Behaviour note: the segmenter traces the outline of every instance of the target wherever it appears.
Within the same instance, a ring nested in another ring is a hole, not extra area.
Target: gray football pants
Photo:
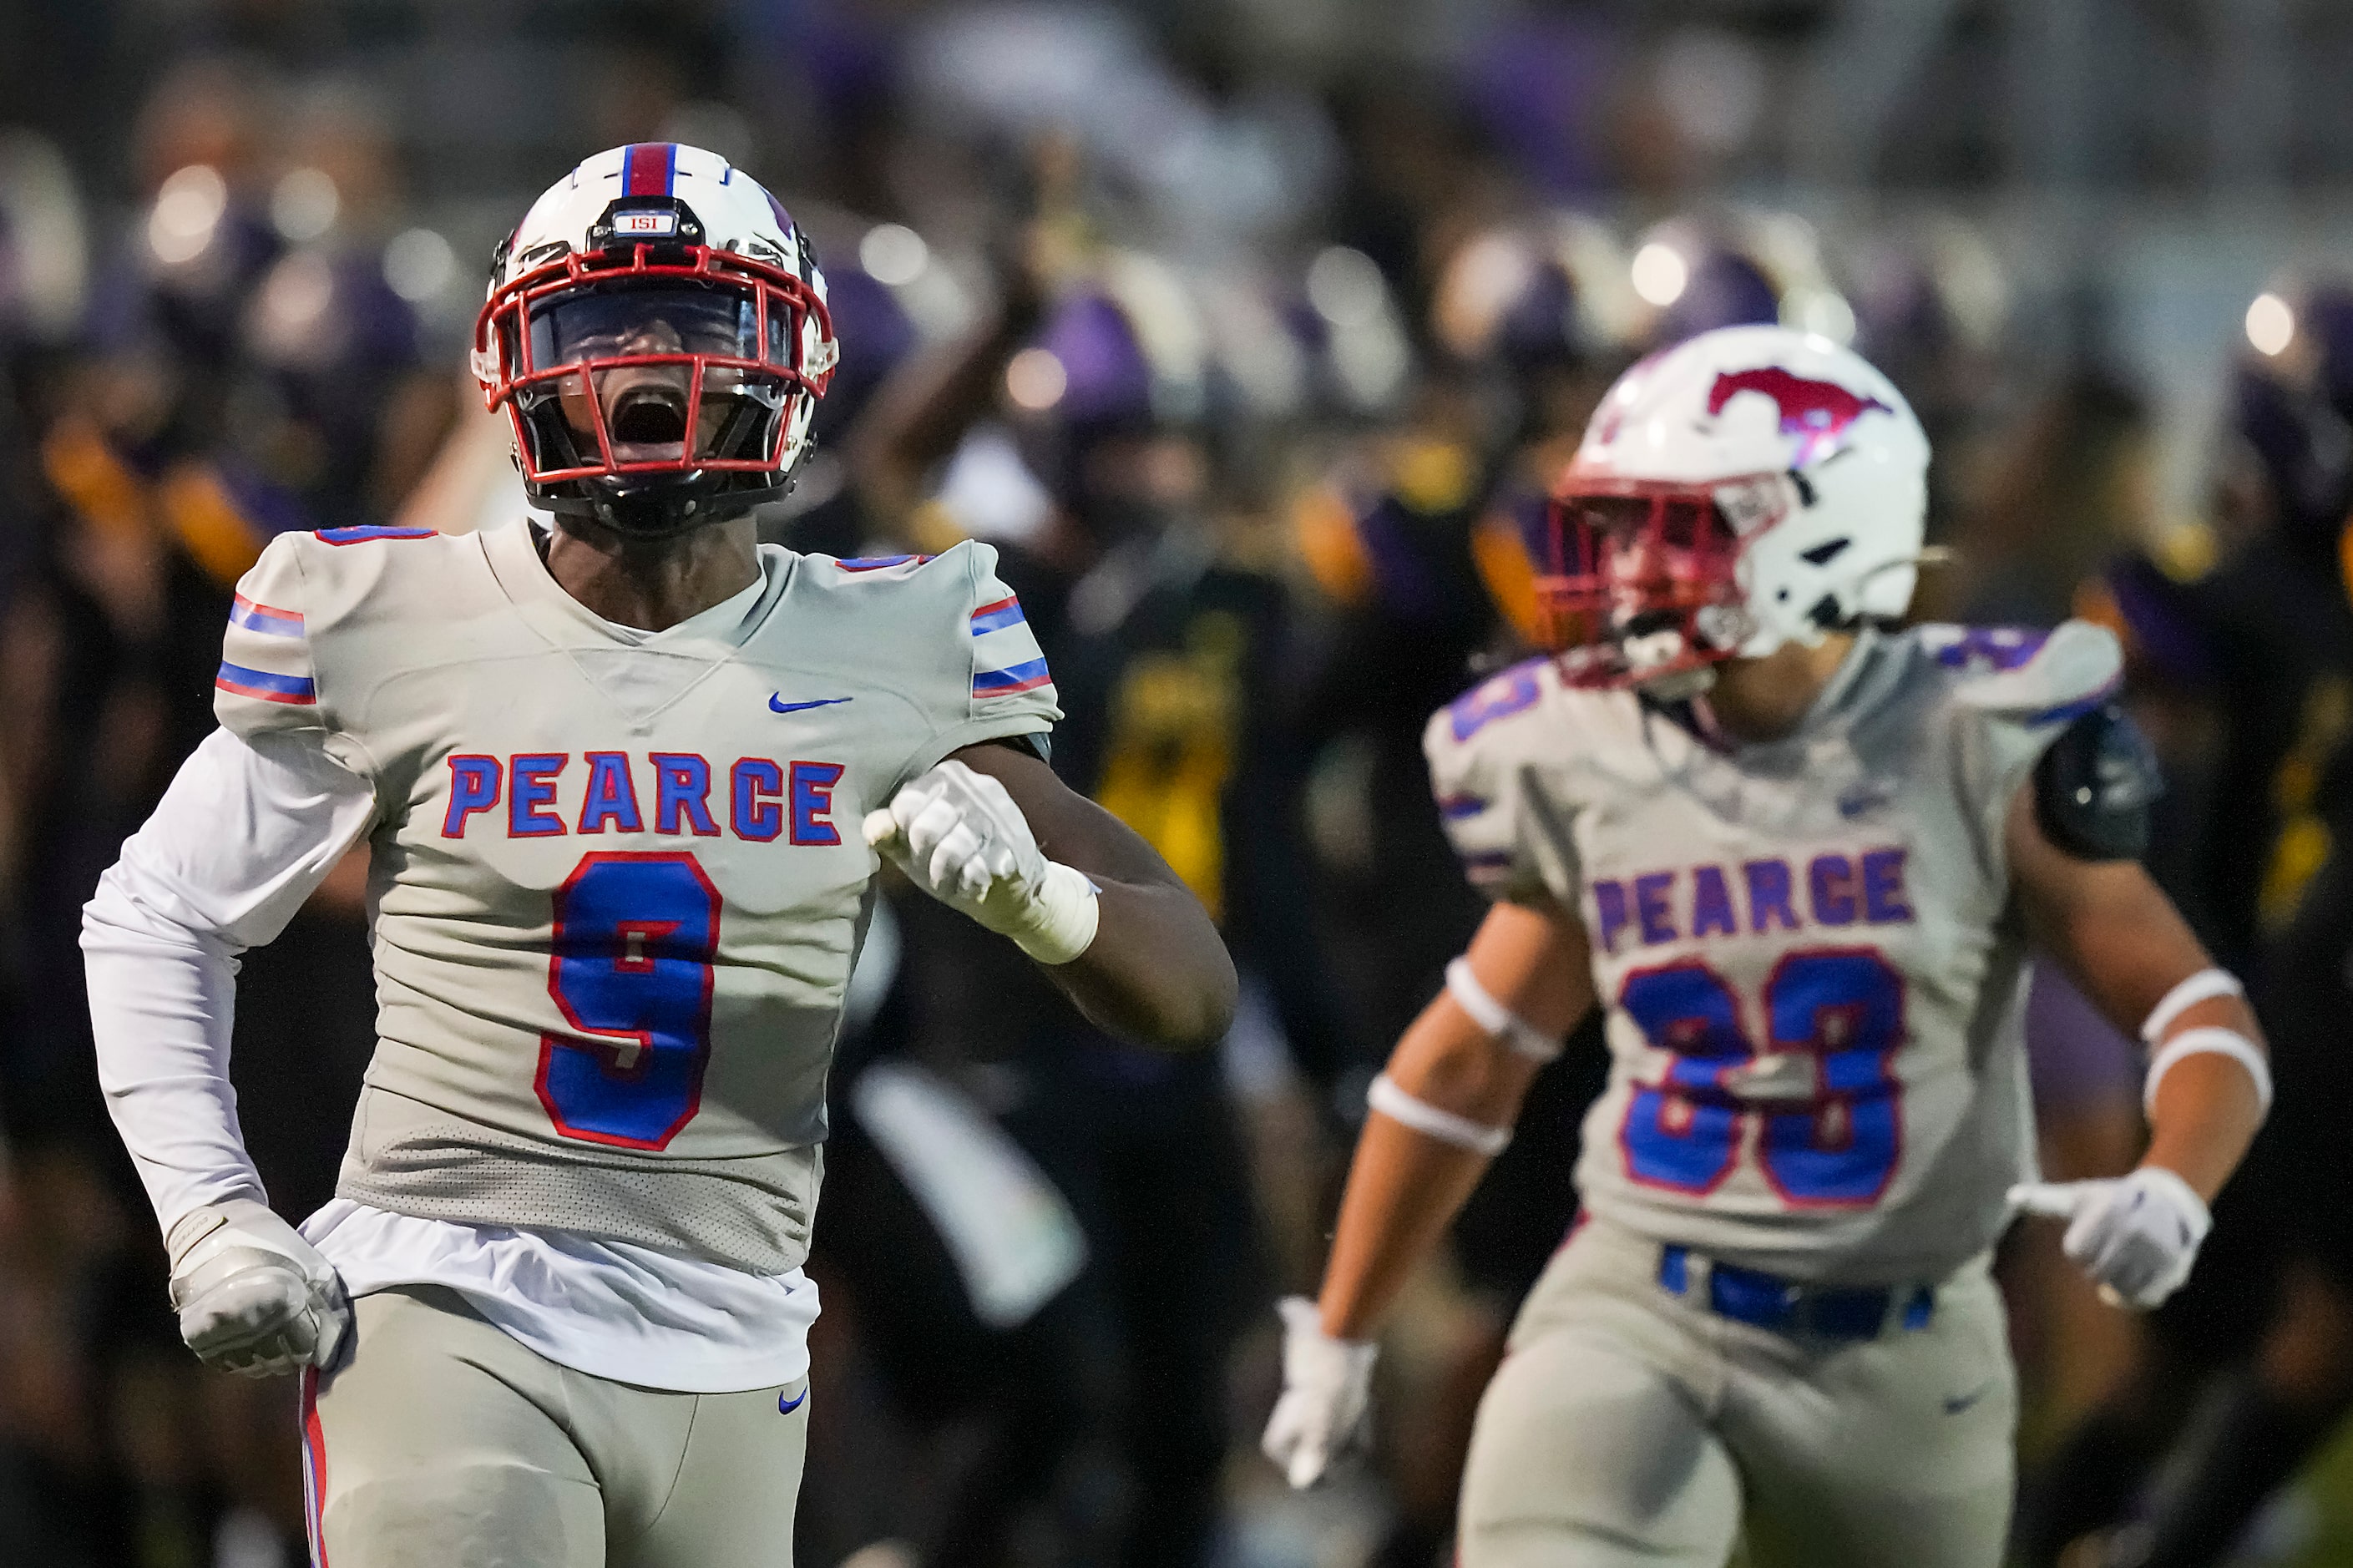
[[[807,1435],[806,1384],[713,1395],[661,1392],[592,1377],[549,1362],[474,1313],[455,1292],[433,1286],[370,1293],[354,1303],[356,1344],[335,1371],[305,1388],[303,1445],[315,1565],[329,1568],[788,1568]]]
[[[1459,1515],[1461,1568],[1721,1568],[1743,1532],[1754,1568],[1996,1568],[2002,1557],[2012,1494],[2016,1388],[2001,1302],[1981,1260],[1939,1286],[1928,1323],[1862,1342],[1790,1337],[1708,1311],[1704,1265],[1694,1257],[1685,1298],[1658,1283],[1660,1247],[1620,1230],[1588,1223],[1554,1259],[1514,1324],[1509,1352],[1479,1408]]]

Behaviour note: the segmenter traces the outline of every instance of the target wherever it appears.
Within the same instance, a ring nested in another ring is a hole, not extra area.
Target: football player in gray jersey
[[[2051,633],[1930,626],[1898,632],[1921,557],[1927,442],[1899,393],[1862,360],[1817,336],[1757,326],[1708,332],[1630,370],[1604,401],[1562,482],[1540,588],[1555,652],[1494,677],[1433,717],[1425,739],[1441,818],[1492,911],[1374,1085],[1320,1301],[1286,1301],[1285,1386],[1264,1440],[1294,1485],[1312,1485],[1361,1426],[1379,1318],[1506,1139],[1529,1079],[1588,1009],[1603,1010],[1611,1076],[1584,1126],[1579,1222],[1527,1301],[1481,1410],[1462,1492],[1460,1552],[1467,1565],[1722,1564],[1742,1535],[1758,1564],[1990,1567],[2000,1560],[2011,1496],[2016,1393],[1988,1254],[2015,1213],[2066,1218],[2065,1250],[2113,1299],[2147,1309],[2180,1286],[2210,1225],[2208,1207],[2269,1109],[2269,1070],[2252,1013],[2136,863],[2156,782],[2142,741],[2108,702],[2119,656],[2106,633],[2076,622]],[[2058,1184],[2036,1181],[2019,1013],[2028,957],[2039,950],[2149,1047],[2147,1157],[2126,1178]]]
[[[1121,1037],[1176,1049],[1219,1038],[1234,1008],[1237,978],[1208,914],[1147,844],[1058,781],[1043,759],[1057,706],[1043,657],[988,548],[844,562],[758,545],[750,508],[788,487],[837,354],[821,274],[780,204],[712,153],[654,142],[599,153],[544,194],[499,251],[474,357],[488,403],[510,419],[527,489],[556,519],[459,535],[373,526],[279,538],[241,583],[216,686],[222,728],[201,745],[88,907],[84,935],[102,1083],[164,1228],[183,1337],[209,1363],[234,1372],[304,1373],[303,1453],[316,1563],[745,1568],[790,1562],[816,1289],[801,1271],[822,1167],[826,1079],[881,861],[1024,952],[1089,1018]],[[367,840],[379,1033],[334,1200],[297,1231],[269,1209],[239,1134],[226,1065],[236,953],[270,939],[348,847]]]

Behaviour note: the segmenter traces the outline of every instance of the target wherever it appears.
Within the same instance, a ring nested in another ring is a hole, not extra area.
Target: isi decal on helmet
[[[1923,554],[1927,438],[1901,394],[1862,358],[1822,337],[1776,326],[1743,326],[1705,332],[1630,368],[1607,395],[1556,490],[1548,561],[1536,584],[1549,637],[1572,683],[1598,687],[1641,686],[1669,694],[1704,687],[1713,665],[1735,657],[1761,657],[1789,642],[1814,645],[1829,631],[1904,615]]]
[[[687,145],[649,142],[612,149],[587,159],[539,197],[494,257],[488,300],[478,320],[471,363],[489,406],[508,412],[525,485],[535,502],[628,533],[655,537],[723,520],[786,492],[808,445],[809,424],[839,355],[826,305],[826,286],[807,241],[773,195],[716,154]]]

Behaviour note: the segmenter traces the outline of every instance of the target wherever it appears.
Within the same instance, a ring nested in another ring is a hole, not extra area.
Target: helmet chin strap
[[[671,539],[744,515],[764,501],[779,498],[789,486],[780,486],[764,489],[736,492],[715,497],[705,494],[671,500],[644,495],[596,498],[567,496],[542,498],[540,503],[562,519],[582,521],[629,541],[655,542]]]
[[[1888,572],[1903,569],[1955,564],[1959,559],[1959,552],[1947,546],[1928,545],[1909,556],[1882,563],[1855,579],[1855,589],[1858,594],[1873,580]]]
[[[1678,670],[1649,679],[1635,682],[1635,689],[1656,701],[1669,703],[1685,700],[1703,694],[1712,689],[1717,679],[1717,668],[1710,663]]]
[[[536,487],[528,487],[535,503],[563,518],[576,519],[630,541],[657,542],[679,537],[698,529],[733,521],[762,505],[789,494],[815,443],[805,441],[791,467],[776,484],[756,489],[712,492],[698,489],[671,498],[656,490],[595,494],[596,481],[569,481],[566,486],[580,485],[593,493],[544,494]]]

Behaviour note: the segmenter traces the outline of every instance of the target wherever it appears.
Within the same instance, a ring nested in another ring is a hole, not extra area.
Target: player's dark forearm
[[[1098,934],[1084,952],[1068,963],[1044,967],[1044,972],[1092,1023],[1136,1044],[1179,1049],[1210,1046],[1221,1038],[1232,1021],[1238,995],[1238,976],[1221,939],[1198,901],[1180,884],[1133,884],[1095,878],[1100,890]]]
[[[1238,979],[1221,936],[1195,895],[1143,837],[1101,806],[1068,789],[1032,752],[985,743],[959,751],[956,759],[1002,784],[1024,815],[1043,854],[1084,874],[1098,890],[1096,932],[1082,952],[1066,963],[1044,965],[1043,970],[1090,1020],[1112,1034],[1140,1044],[1181,1049],[1214,1044],[1230,1025],[1238,994]]]

